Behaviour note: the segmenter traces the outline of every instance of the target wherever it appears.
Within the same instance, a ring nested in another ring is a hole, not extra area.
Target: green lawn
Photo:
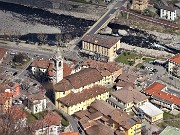
[[[164,122],[158,124],[159,127],[166,127],[166,125],[172,126],[175,127],[180,128],[180,114],[178,115],[173,115],[168,112],[164,112],[163,118],[164,120]]]
[[[153,58],[146,57],[142,59],[145,60],[143,61],[147,63],[154,60]]]
[[[142,56],[142,55],[134,53],[129,52],[125,52],[122,54],[117,58],[116,59],[115,61],[121,63],[123,63],[129,65],[134,65],[136,59],[140,59]]]

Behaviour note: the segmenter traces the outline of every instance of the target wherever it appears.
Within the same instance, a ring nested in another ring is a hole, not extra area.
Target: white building
[[[149,102],[145,102],[142,106],[138,107],[144,112],[145,116],[145,117],[149,122],[154,123],[163,119],[163,111],[158,108]]]
[[[50,60],[41,58],[41,59],[34,60],[31,65],[31,70],[33,74],[42,72],[43,73],[45,74],[47,71],[50,65]]]
[[[58,135],[60,134],[61,122],[61,117],[55,112],[49,112],[43,119],[35,121],[32,125],[32,127],[36,128],[35,129],[34,134],[37,135]]]
[[[176,19],[177,15],[176,14],[176,10],[174,8],[166,6],[161,6],[160,9],[160,18],[168,20],[173,21]]]
[[[33,113],[35,114],[36,113],[42,112],[46,110],[47,106],[46,103],[47,103],[46,99],[45,94],[44,92],[40,92],[38,93],[29,95],[28,98],[28,107],[32,112]]]

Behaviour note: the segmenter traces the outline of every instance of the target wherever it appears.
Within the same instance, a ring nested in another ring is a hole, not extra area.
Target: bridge
[[[118,0],[120,1],[116,1],[112,4],[114,5],[108,8],[110,9],[101,17],[100,18],[96,23],[92,26],[91,27],[82,37],[81,39],[87,34],[97,34],[99,30],[103,28],[113,19],[114,19],[119,12],[119,9],[125,4],[126,0]]]

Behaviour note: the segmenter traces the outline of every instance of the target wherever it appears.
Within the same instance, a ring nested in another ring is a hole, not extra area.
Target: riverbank
[[[136,53],[141,54],[144,56],[151,57],[159,59],[167,60],[169,58],[173,56],[173,55],[174,54],[163,51],[151,49],[143,48],[129,45],[125,43],[121,43],[121,48],[125,50],[131,51]]]

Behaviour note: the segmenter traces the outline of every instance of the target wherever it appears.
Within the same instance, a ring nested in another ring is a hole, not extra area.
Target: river
[[[71,34],[72,37],[80,37],[87,31],[88,27],[93,25],[95,22],[91,20],[88,20],[71,16],[60,14],[52,13],[48,11],[42,9],[34,8],[16,4],[1,2],[0,3],[0,10],[4,11],[5,12],[10,12],[22,15],[19,19],[22,21],[30,23],[39,23],[44,24],[46,25],[61,28],[62,32],[66,33]],[[180,53],[180,52],[163,44],[160,44],[160,42],[156,40],[156,36],[153,35],[141,30],[128,27],[128,26],[117,24],[111,23],[107,25],[113,30],[113,33],[117,34],[119,28],[120,29],[127,30],[128,34],[127,36],[122,36],[121,38],[121,42],[124,42],[129,44],[132,45],[145,48],[151,48],[159,50],[162,50],[173,53]],[[38,40],[36,34],[31,33],[31,35],[25,35],[21,37],[25,40],[28,40],[31,36],[33,37],[29,39],[32,39],[36,41]],[[55,36],[53,34],[49,34],[48,39],[49,40],[55,40]]]

